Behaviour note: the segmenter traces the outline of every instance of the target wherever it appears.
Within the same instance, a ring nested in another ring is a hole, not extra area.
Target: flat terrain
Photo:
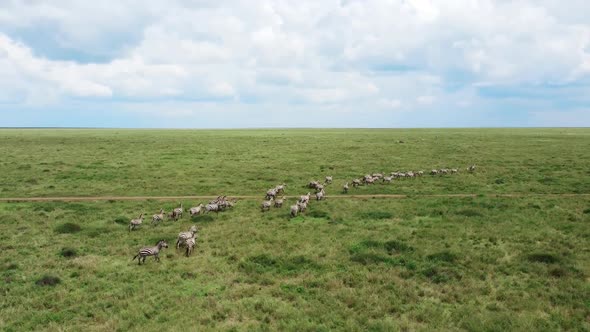
[[[183,328],[190,330],[435,330],[503,331],[508,330],[590,330],[590,129],[439,129],[431,130],[245,130],[237,131],[141,130],[0,130],[0,198],[106,197],[99,201],[0,202],[0,331],[36,330],[149,331]],[[342,182],[371,172],[460,168],[460,174],[404,180],[351,189],[351,200],[338,197],[313,203],[305,215],[289,219],[288,206],[262,214],[258,207],[267,188],[285,182],[289,196],[305,193],[304,183],[332,174],[335,180],[326,193],[339,196]],[[150,216],[162,208],[170,211],[180,200],[187,207],[207,200],[168,196],[212,196],[220,194],[246,196],[232,210],[153,226],[148,218],[138,231],[128,232],[128,221],[143,211]],[[200,228],[197,248],[189,259],[174,249],[175,236],[195,223]],[[172,245],[161,254],[161,264],[149,258],[143,267],[130,260],[141,246],[155,244],[160,238]],[[479,165],[475,174],[464,171],[469,164]]]

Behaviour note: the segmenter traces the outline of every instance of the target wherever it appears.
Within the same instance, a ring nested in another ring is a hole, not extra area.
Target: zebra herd
[[[219,196],[206,205],[200,204],[194,207],[187,209],[191,217],[202,214],[212,212],[218,213],[234,206],[237,201],[236,199],[228,199],[227,196]],[[197,228],[194,224],[188,231],[179,233],[177,238],[176,247],[177,251],[182,246],[186,247],[185,254],[187,257],[191,255],[196,245],[197,235]],[[145,263],[146,258],[154,255],[154,259],[159,262],[159,252],[164,248],[168,248],[168,244],[164,240],[160,240],[155,246],[148,246],[141,248],[132,260],[138,259],[138,264]],[[181,202],[179,207],[173,209],[167,216],[169,220],[178,221],[183,215],[184,209]],[[142,225],[144,213],[141,213],[139,218],[131,220],[129,224],[129,231],[135,230]],[[156,225],[165,219],[165,214],[164,209],[160,209],[159,213],[152,215],[152,224]]]
[[[421,170],[419,171],[412,171],[402,172],[398,171],[392,172],[388,175],[385,175],[381,173],[374,173],[365,175],[362,177],[354,179],[351,182],[353,187],[358,187],[362,185],[370,185],[375,183],[380,180],[382,180],[382,183],[391,183],[395,179],[414,178],[423,176],[425,172]],[[457,174],[459,171],[455,168],[448,169],[444,168],[442,169],[432,169],[429,174],[432,175],[438,175]],[[349,189],[349,182],[346,182],[343,186],[342,192],[347,193]],[[470,165],[472,166],[467,167],[467,171],[471,173],[475,171],[476,167],[475,165]]]
[[[267,190],[264,201],[260,205],[261,212],[269,211],[273,206],[280,209],[285,201],[285,195],[277,199],[278,194],[283,194],[286,186],[286,184],[281,184]],[[307,187],[315,190],[316,201],[322,201],[325,197],[325,187],[333,182],[333,176],[326,176],[324,182],[316,181],[312,181],[308,183]],[[311,193],[309,191],[306,195],[301,195],[295,204],[290,207],[290,213],[291,217],[295,217],[300,213],[305,212],[310,201]]]
[[[353,187],[373,184],[379,180],[383,183],[390,183],[395,179],[422,177],[425,171],[412,171],[402,172],[396,171],[386,175],[379,173],[367,174],[360,178],[353,179],[351,182]],[[200,204],[187,210],[191,217],[211,212],[219,213],[233,207],[237,201],[236,199],[228,199],[227,196],[219,196],[205,205]],[[272,207],[281,208],[285,200],[285,196],[277,197],[284,193],[287,185],[283,183],[272,188],[266,191],[265,199],[260,206],[261,212],[269,211]],[[196,244],[197,236],[197,227],[193,225],[188,231],[179,233],[177,238],[176,247],[177,251],[182,246],[186,247],[185,256],[190,256]],[[145,263],[146,257],[153,256],[156,261],[160,261],[158,254],[163,248],[167,248],[168,244],[164,240],[160,240],[154,247],[144,247],[139,250],[138,254],[133,257],[133,261],[138,257],[138,264]],[[325,188],[333,182],[333,176],[326,176],[324,182],[316,181],[309,182],[306,187],[315,190],[315,195],[317,202],[325,199]],[[305,212],[310,202],[311,192],[306,193],[308,194],[301,195],[295,204],[290,206],[290,216],[295,217],[300,213]],[[175,208],[167,215],[168,219],[176,221],[183,216],[184,209],[181,202],[179,207]],[[432,169],[428,174],[435,175],[457,174],[459,170],[454,168],[448,169]],[[142,225],[144,214],[143,212],[137,219],[132,219],[129,224],[129,231],[134,230]],[[159,213],[152,215],[152,224],[156,225],[165,219],[165,214],[164,209],[160,209]],[[349,189],[349,181],[343,185],[343,192],[347,193]],[[476,165],[471,165],[466,170],[471,173],[475,171]]]

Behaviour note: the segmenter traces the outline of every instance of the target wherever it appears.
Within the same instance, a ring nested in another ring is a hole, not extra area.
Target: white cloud
[[[9,1],[0,6],[0,101],[28,104],[60,104],[72,97],[90,101],[129,99],[133,102],[158,99],[221,100],[234,103],[270,104],[293,108],[302,104],[322,109],[365,109],[376,107],[426,110],[448,105],[476,109],[482,102],[476,91],[483,86],[536,86],[585,82],[590,77],[590,23],[583,13],[590,12],[590,1],[573,0],[566,5],[555,0],[490,1],[478,0],[439,1],[433,0],[339,0],[286,2],[281,0],[245,1],[186,1],[124,0],[109,4],[62,0],[49,3]],[[31,37],[36,31],[47,37],[43,42]],[[92,55],[103,60],[94,62]]]

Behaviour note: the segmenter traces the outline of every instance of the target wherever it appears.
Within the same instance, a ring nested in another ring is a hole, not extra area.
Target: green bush
[[[78,224],[72,223],[65,223],[55,227],[55,232],[60,234],[75,233],[80,232],[81,228]]]

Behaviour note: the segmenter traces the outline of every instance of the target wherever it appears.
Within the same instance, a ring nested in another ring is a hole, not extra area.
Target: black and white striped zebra
[[[143,221],[143,213],[141,213],[139,217],[140,218],[135,219],[131,219],[129,225],[129,231],[131,231],[140,226],[142,226],[141,225]]]
[[[173,213],[176,218],[175,220],[179,219],[177,218],[182,218],[183,212],[183,205],[184,204],[180,203],[180,207],[174,209],[173,212]]]
[[[165,214],[163,209],[161,209],[159,213],[160,214],[154,214],[152,218],[152,223],[155,224],[156,224],[164,220],[164,218]]]
[[[191,227],[188,232],[180,232],[177,239],[176,245],[176,249],[179,249],[180,246],[186,243],[186,240],[190,238],[194,238],[196,233],[197,233],[197,227],[193,225]]]
[[[186,257],[190,256],[191,253],[192,255],[192,251],[193,251],[196,244],[196,237],[193,237],[186,239],[185,243],[186,247],[186,249],[185,253]]]
[[[139,250],[138,254],[133,257],[132,261],[138,258],[138,264],[141,265],[143,259],[143,263],[145,263],[146,257],[150,256],[154,256],[154,259],[159,262],[160,261],[159,254],[160,250],[163,248],[168,248],[168,244],[163,240],[159,240],[155,247],[144,247]]]

